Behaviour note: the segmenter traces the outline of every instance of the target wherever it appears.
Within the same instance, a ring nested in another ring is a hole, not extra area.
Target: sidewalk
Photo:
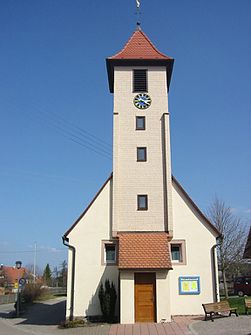
[[[125,325],[117,324],[111,325],[107,324],[101,325],[95,325],[83,327],[67,329],[59,329],[58,324],[64,319],[65,311],[65,300],[61,299],[56,299],[37,303],[30,307],[25,313],[20,315],[20,318],[8,318],[8,314],[13,309],[13,305],[6,306],[4,309],[3,305],[0,309],[0,335],[5,334],[14,335],[14,333],[18,335],[18,331],[23,334],[44,335],[124,335],[192,335],[192,332],[188,328],[188,324],[199,318],[183,317],[175,317],[171,323],[148,323]],[[4,333],[1,330],[1,326],[5,328]],[[9,334],[6,330],[9,329]]]
[[[177,317],[173,317],[173,321],[169,323],[144,323],[130,324],[122,325],[120,324],[112,325],[110,330],[109,335],[190,335],[194,334],[189,330],[189,325],[196,320],[201,320],[201,317],[175,316]]]
[[[28,308],[24,313],[21,313],[19,318],[11,318],[9,314],[14,312],[14,304],[0,305],[0,335],[31,335],[29,334],[38,335],[108,335],[111,325],[102,325],[87,327],[83,327],[67,329],[59,329],[58,326],[65,316],[65,298],[57,298],[50,300],[36,303]]]
[[[214,322],[208,321],[195,322],[190,325],[190,328],[195,335],[251,335],[251,315],[242,315],[238,317],[233,316],[215,319],[214,318]]]
[[[106,324],[102,325],[94,325],[85,327],[66,329],[59,329],[58,324],[64,319],[65,307],[65,301],[61,299],[55,299],[35,304],[18,318],[8,318],[8,314],[13,309],[13,305],[5,305],[0,306],[0,335],[27,335],[31,334],[36,335],[193,335],[251,335],[251,316],[242,316],[236,317],[234,316],[215,319],[214,322],[208,321],[200,321],[204,318],[201,316],[174,316],[172,323],[147,323],[123,325],[119,324],[110,325]]]

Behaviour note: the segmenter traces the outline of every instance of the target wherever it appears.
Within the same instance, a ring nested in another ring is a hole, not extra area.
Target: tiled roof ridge
[[[172,59],[172,58],[168,56],[163,53],[160,52],[157,48],[152,42],[146,34],[141,30],[136,30],[129,39],[123,48],[118,52],[114,55],[110,57],[107,58],[112,59],[116,58],[125,51],[129,46],[129,45],[133,39],[134,39],[136,34],[140,34],[144,37],[154,50],[157,53],[162,57],[166,59]]]
[[[114,55],[110,57],[107,57],[111,59],[116,57],[125,50],[130,42],[134,36],[134,34],[137,32],[135,31],[126,43],[122,49],[122,50],[119,51]]]
[[[152,42],[146,34],[141,30],[139,32],[143,35],[154,49],[159,55],[167,58],[171,58],[170,57],[159,51],[157,48]]]

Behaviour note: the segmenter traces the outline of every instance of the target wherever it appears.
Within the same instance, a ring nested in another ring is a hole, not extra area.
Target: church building
[[[63,237],[63,243],[69,248],[68,269],[68,284],[66,317],[71,319],[78,317],[93,317],[101,315],[98,293],[101,284],[107,279],[114,283],[118,297],[116,312],[120,323],[153,322],[170,322],[172,315],[194,315],[203,313],[202,304],[218,300],[216,241],[219,233],[195,204],[172,174],[171,163],[168,97],[172,74],[174,59],[160,52],[142,30],[139,25],[121,51],[106,59],[109,87],[114,99],[113,122],[113,172],[100,189],[93,200]]]

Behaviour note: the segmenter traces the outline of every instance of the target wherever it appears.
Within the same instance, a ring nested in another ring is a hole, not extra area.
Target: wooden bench
[[[227,300],[223,300],[223,301],[212,303],[202,304],[205,314],[205,322],[208,318],[208,314],[211,321],[214,321],[212,316],[218,315],[222,312],[229,312],[229,316],[231,316],[231,314],[236,314],[234,315],[238,316],[237,312],[237,308],[231,308],[228,301]]]
[[[251,308],[251,299],[249,299],[245,298],[244,302],[245,300],[245,309],[247,315],[248,313],[248,309]]]

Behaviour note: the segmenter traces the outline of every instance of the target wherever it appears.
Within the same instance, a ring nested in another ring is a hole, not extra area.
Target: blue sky
[[[62,245],[61,237],[88,204],[112,170],[112,116],[113,96],[109,93],[105,62],[105,58],[112,55],[122,48],[135,29],[135,0],[86,1],[80,0],[9,0],[0,2],[0,225],[1,229],[0,248],[0,262],[10,266],[19,258],[26,264],[33,263],[33,243],[37,242],[37,262],[42,269],[47,262],[53,267],[60,264],[66,257],[66,248]],[[169,105],[171,117],[172,169],[175,176],[202,210],[206,210],[216,195],[223,200],[246,222],[250,222],[251,212],[250,190],[251,186],[251,148],[250,144],[251,124],[251,96],[250,89],[251,67],[251,0],[175,0],[141,0],[141,21],[143,30],[160,51],[175,58],[175,62],[170,91]]]

